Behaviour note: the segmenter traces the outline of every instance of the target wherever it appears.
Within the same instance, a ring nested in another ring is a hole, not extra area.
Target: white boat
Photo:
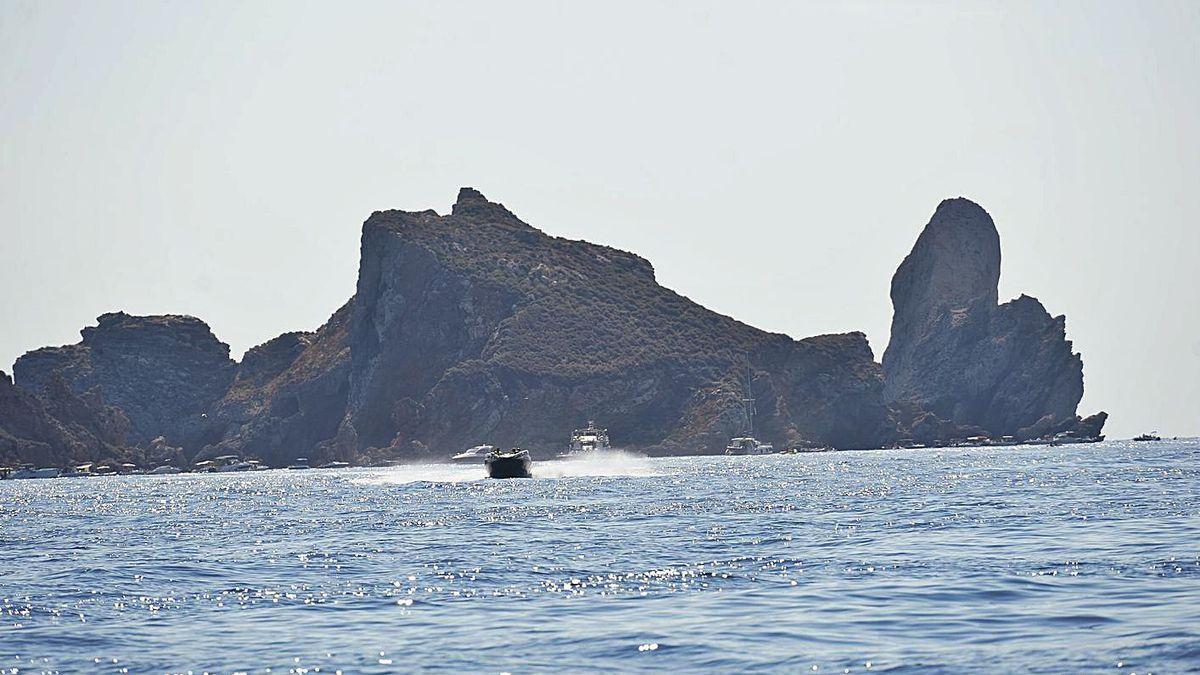
[[[498,449],[495,445],[477,445],[451,457],[451,460],[457,462],[465,462],[476,463],[483,462],[490,453]]]
[[[292,464],[287,467],[287,469],[292,470],[306,470],[311,468],[308,462],[308,458],[304,457],[298,457]]]
[[[752,377],[747,363],[747,377],[745,395],[741,400],[743,404],[747,433],[743,436],[732,438],[725,448],[725,455],[762,455],[773,454],[775,451],[772,444],[759,442],[754,436],[754,420],[755,410],[754,406],[755,400],[752,393]]]
[[[254,466],[248,462],[235,462],[233,463],[227,464],[220,466],[215,470],[218,472],[237,472],[254,470]]]
[[[772,444],[762,443],[753,437],[737,437],[731,439],[725,450],[725,455],[761,455],[774,454],[774,449]]]
[[[606,429],[596,427],[595,422],[590,420],[585,428],[574,430],[567,451],[557,456],[563,459],[590,455],[599,452],[611,450],[609,437]]]
[[[172,475],[181,473],[181,469],[168,465],[162,465],[148,472],[148,475]]]
[[[231,472],[250,471],[255,469],[255,463],[248,461],[244,461],[236,455],[227,455],[213,458],[212,462],[216,465],[215,472]]]
[[[41,479],[58,477],[61,473],[59,469],[53,467],[35,468],[29,468],[28,467],[18,469],[9,474],[8,479]]]
[[[93,468],[93,464],[88,463],[73,467],[64,471],[59,474],[59,477],[69,478],[88,477],[94,476]]]

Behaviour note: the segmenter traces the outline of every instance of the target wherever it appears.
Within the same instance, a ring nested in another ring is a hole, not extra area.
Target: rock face
[[[248,351],[239,365],[203,322],[193,317],[104,314],[76,345],[35,350],[17,360],[14,383],[0,376],[0,461],[51,464],[108,457],[181,463],[230,453],[257,457],[276,467],[306,456],[311,463],[440,457],[478,443],[523,446],[543,455],[562,449],[571,430],[593,419],[609,429],[615,446],[651,452],[720,452],[730,437],[746,433],[742,400],[748,393],[758,401],[754,435],[780,446],[879,447],[906,436],[930,443],[978,433],[1032,437],[1066,432],[1098,436],[1106,418],[1104,413],[1082,420],[1074,414],[1082,392],[1082,364],[1065,338],[1063,317],[1053,318],[1030,296],[997,305],[1000,253],[996,228],[982,208],[962,198],[943,202],[892,280],[895,317],[882,369],[861,332],[803,338],[767,333],[706,309],[657,283],[651,263],[633,254],[603,246],[547,236],[471,188],[463,188],[450,213],[390,211],[373,213],[363,226],[357,293],[316,332],[288,332]]]
[[[212,418],[222,431],[222,440],[204,449],[198,460],[229,453],[258,457],[275,466],[287,465],[300,456],[315,462],[358,459],[353,453],[339,453],[331,445],[345,414],[349,383],[349,352],[346,337],[351,305],[347,304],[336,312],[318,331],[287,333],[246,352],[231,387],[213,407]]]
[[[1025,295],[1007,303],[996,304],[1001,259],[998,233],[990,216],[978,205],[964,198],[943,200],[892,279],[891,293],[894,309],[891,338],[883,358],[886,398],[893,406],[908,413],[913,433],[933,439],[951,433],[984,433],[995,436],[1037,437],[1040,430],[1074,430],[1080,421],[1075,412],[1083,393],[1082,360],[1065,336],[1065,316],[1052,317],[1036,299]]]
[[[124,460],[132,457],[132,450],[125,446],[130,422],[118,408],[106,405],[95,394],[77,395],[61,377],[51,378],[41,396],[15,385],[6,373],[0,372],[0,466],[15,466],[28,463],[40,466],[66,466],[90,460]]]
[[[135,443],[146,443],[161,435],[188,448],[196,448],[211,440],[213,431],[205,415],[210,406],[225,394],[235,374],[235,364],[229,357],[229,347],[218,340],[204,322],[189,316],[134,316],[119,312],[100,315],[98,325],[82,329],[82,341],[75,345],[39,349],[22,356],[13,367],[16,384],[35,393],[43,392],[55,375],[64,378],[75,392],[96,391],[106,402],[121,408],[131,423],[130,440]]]
[[[361,449],[388,448],[399,454],[441,453],[481,442],[524,446],[544,453],[564,447],[570,430],[592,418],[608,427],[616,445],[649,450],[715,452],[742,429],[740,401],[747,364],[752,368],[760,435],[780,443],[813,442],[843,447],[871,447],[889,438],[894,430],[883,402],[881,373],[861,332],[797,340],[760,331],[710,311],[657,284],[650,263],[635,255],[603,246],[547,236],[472,189],[464,188],[451,213],[378,211],[364,225],[359,279],[349,327],[350,367],[348,407],[339,442]]]

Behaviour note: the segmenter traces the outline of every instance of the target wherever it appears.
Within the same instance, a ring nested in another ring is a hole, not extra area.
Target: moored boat
[[[226,455],[213,458],[212,462],[216,472],[233,472],[250,471],[255,469],[255,463],[251,461],[245,461],[236,455]]]
[[[46,467],[40,468],[24,467],[14,471],[8,475],[7,479],[41,479],[58,477],[61,473],[59,469],[54,467]]]
[[[725,450],[725,455],[765,455],[774,453],[773,444],[763,443],[752,437],[737,437],[731,439]]]
[[[532,462],[528,451],[520,448],[514,448],[508,451],[497,449],[489,453],[483,461],[490,478],[504,479],[509,478],[532,478],[531,468]]]
[[[90,477],[95,475],[92,462],[76,466],[63,471],[59,475],[59,477],[66,478]]]
[[[748,363],[745,394],[741,400],[746,424],[746,435],[732,438],[725,448],[725,455],[761,455],[774,454],[775,450],[772,444],[760,442],[754,435],[755,400],[753,396],[752,387],[753,382]]]

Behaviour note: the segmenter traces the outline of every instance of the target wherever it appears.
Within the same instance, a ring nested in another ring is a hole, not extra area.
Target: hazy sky
[[[0,369],[38,346],[77,342],[79,330],[105,311],[193,314],[206,320],[236,355],[284,331],[317,327],[354,292],[361,222],[375,209],[448,210],[460,185],[473,185],[547,233],[613,245],[650,259],[662,283],[718,312],[795,337],[863,329],[879,358],[889,337],[889,278],[942,198],[963,195],[983,204],[998,224],[1003,250],[1001,300],[1027,292],[1061,315],[1085,365],[1084,415],[1105,408],[1114,437],[1155,429],[1176,436],[1200,431],[1200,2],[854,3],[332,3],[54,2],[2,0],[0,15]]]

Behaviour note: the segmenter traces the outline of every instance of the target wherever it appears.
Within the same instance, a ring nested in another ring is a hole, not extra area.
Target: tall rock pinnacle
[[[1032,436],[1077,423],[1076,408],[1083,394],[1082,361],[1065,336],[1065,316],[1051,317],[1038,300],[1024,295],[1008,303],[997,305],[1001,255],[997,230],[990,216],[980,206],[964,198],[943,200],[893,277],[891,291],[894,310],[890,341],[883,358],[886,400],[899,409],[926,411],[956,425],[996,435]]]

